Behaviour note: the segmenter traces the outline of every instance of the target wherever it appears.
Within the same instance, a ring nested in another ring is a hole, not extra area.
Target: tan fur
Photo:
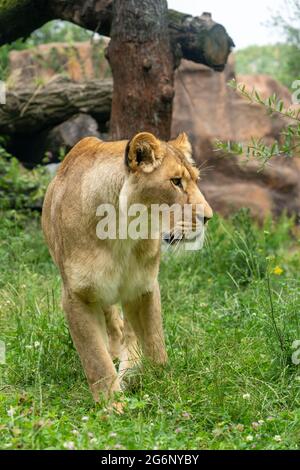
[[[130,143],[128,153],[128,166],[125,165],[125,151],[128,141],[104,142],[92,137],[83,139],[75,146],[62,163],[56,176],[49,186],[44,203],[42,221],[43,230],[52,256],[60,271],[63,282],[63,304],[72,337],[81,359],[94,398],[98,401],[100,392],[108,396],[120,389],[120,383],[126,371],[139,363],[141,351],[151,360],[158,364],[165,364],[167,360],[163,334],[158,277],[160,257],[160,240],[100,240],[96,235],[96,227],[99,219],[96,215],[97,207],[103,203],[111,203],[118,209],[121,196],[126,196],[129,203],[142,203],[148,207],[152,204],[204,204],[206,218],[212,218],[212,211],[198,188],[197,182],[199,175],[191,159],[191,147],[185,133],[169,143],[161,142],[149,133],[141,133],[134,137]],[[183,188],[179,188],[172,183],[173,178],[182,178]],[[124,315],[124,327],[116,305],[120,301]],[[116,357],[121,358],[119,376],[113,362]]]

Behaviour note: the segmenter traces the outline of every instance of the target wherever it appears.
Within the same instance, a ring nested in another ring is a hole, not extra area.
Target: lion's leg
[[[125,315],[124,320],[124,337],[122,345],[120,357],[119,376],[121,381],[128,370],[138,368],[139,364],[141,360],[142,353],[141,352],[141,348],[136,335],[127,317]]]
[[[108,334],[109,344],[109,352],[113,360],[114,359],[119,358],[121,353],[121,348],[123,336],[123,321],[120,315],[119,310],[116,306],[112,306],[104,309],[107,330]]]
[[[95,401],[99,400],[101,394],[108,398],[116,391],[120,391],[120,386],[116,371],[108,350],[108,340],[104,313],[96,303],[89,304],[84,302],[75,295],[64,295],[63,300],[63,304],[70,330],[71,335],[79,355],[92,393]]]
[[[160,298],[159,286],[157,282],[154,289],[151,293],[145,294],[134,301],[123,305],[125,320],[129,322],[131,329],[128,334],[125,327],[125,344],[127,347],[127,359],[121,363],[123,372],[131,364],[136,365],[139,361],[140,357],[139,344],[141,347],[144,355],[156,364],[165,364],[167,360],[162,322]],[[134,331],[135,336],[132,335]]]

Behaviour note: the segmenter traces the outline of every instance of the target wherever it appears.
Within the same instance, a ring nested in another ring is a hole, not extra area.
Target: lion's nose
[[[208,224],[206,223],[213,218],[213,211],[211,207],[210,207],[208,203],[207,202],[205,207],[204,214],[204,224]]]
[[[212,216],[204,216],[203,218],[203,215],[198,215],[198,219],[202,222],[203,220],[204,225],[206,225],[208,221],[212,219]]]

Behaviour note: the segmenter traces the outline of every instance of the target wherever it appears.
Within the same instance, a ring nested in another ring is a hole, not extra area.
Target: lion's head
[[[126,196],[129,204],[142,204],[149,208],[154,205],[176,206],[180,208],[180,217],[172,212],[168,229],[162,225],[161,230],[166,241],[171,244],[178,239],[187,240],[197,236],[199,224],[203,226],[213,215],[212,210],[198,187],[199,173],[192,158],[192,150],[191,145],[185,133],[180,134],[177,139],[167,142],[161,141],[148,132],[143,132],[136,135],[127,145],[125,155],[125,161],[128,172],[128,177],[126,185]],[[190,216],[187,220],[185,208],[190,208]]]

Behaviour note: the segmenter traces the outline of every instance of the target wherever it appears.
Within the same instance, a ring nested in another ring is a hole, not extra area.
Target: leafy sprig
[[[271,158],[281,156],[292,157],[300,147],[300,109],[292,108],[286,108],[283,101],[275,94],[265,99],[260,94],[254,87],[251,91],[247,89],[245,84],[237,83],[236,80],[232,80],[227,84],[250,103],[255,105],[259,105],[264,107],[270,116],[278,114],[290,121],[295,122],[287,124],[281,133],[281,140],[275,141],[272,145],[268,145],[261,139],[252,138],[248,144],[237,142],[233,142],[229,141],[225,142],[218,140],[215,143],[215,150],[222,151],[228,154],[242,155],[249,159],[252,157],[259,160],[264,166]]]

